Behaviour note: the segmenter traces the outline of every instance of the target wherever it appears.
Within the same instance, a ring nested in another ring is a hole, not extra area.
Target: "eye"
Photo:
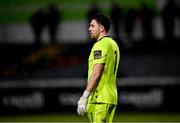
[[[93,27],[92,23],[91,25],[90,23],[90,27]]]

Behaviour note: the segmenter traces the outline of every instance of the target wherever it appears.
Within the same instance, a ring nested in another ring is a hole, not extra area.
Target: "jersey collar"
[[[99,41],[106,37],[111,37],[109,36],[105,36],[101,37],[98,41]]]

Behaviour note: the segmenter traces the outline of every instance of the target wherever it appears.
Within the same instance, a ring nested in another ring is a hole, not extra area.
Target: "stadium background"
[[[92,45],[89,40],[87,30],[88,25],[87,20],[87,14],[91,6],[97,4],[102,12],[110,16],[111,6],[111,0],[99,0],[95,1],[89,0],[42,0],[0,0],[0,56],[1,54],[0,67],[0,121],[35,121],[74,122],[87,121],[87,119],[76,114],[76,104],[79,97],[82,93],[86,83],[87,71],[87,60],[90,49]],[[180,101],[179,93],[180,57],[179,59],[180,49],[179,41],[180,35],[180,28],[179,15],[176,16],[174,21],[175,25],[173,29],[173,36],[167,39],[165,34],[163,25],[162,12],[168,0],[115,0],[116,4],[122,8],[122,15],[119,34],[121,38],[118,42],[121,49],[121,61],[118,73],[118,82],[119,103],[114,121],[118,122],[123,121],[162,121],[167,122],[180,121],[180,109],[179,105]],[[40,7],[46,10],[51,3],[54,3],[61,12],[61,20],[58,25],[57,44],[51,44],[49,35],[46,26],[43,30],[42,35],[42,45],[37,49],[34,45],[34,36],[31,29],[30,22],[30,18]],[[152,20],[153,38],[144,38],[140,11],[142,8],[143,2],[153,11],[154,15]],[[125,27],[132,23],[125,20],[129,17],[130,10],[139,12],[138,16],[133,21],[132,35],[127,34]],[[113,29],[109,33],[114,36]],[[179,8],[179,2],[177,0],[176,4]]]

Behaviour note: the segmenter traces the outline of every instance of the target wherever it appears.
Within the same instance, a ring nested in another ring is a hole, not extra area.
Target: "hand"
[[[77,112],[79,115],[83,115],[87,112],[86,107],[88,98],[90,94],[90,92],[85,90],[82,97],[79,99],[78,104]]]
[[[87,98],[82,96],[79,100],[78,103],[77,113],[80,115],[84,116],[84,115],[86,112]]]

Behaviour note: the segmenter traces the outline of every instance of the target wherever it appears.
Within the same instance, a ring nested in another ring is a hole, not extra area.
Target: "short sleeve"
[[[93,57],[93,62],[94,64],[99,63],[105,64],[106,62],[107,56],[107,52],[106,47],[101,44],[102,43],[99,43],[95,44],[93,48],[93,53],[92,51],[93,55],[92,53]]]

